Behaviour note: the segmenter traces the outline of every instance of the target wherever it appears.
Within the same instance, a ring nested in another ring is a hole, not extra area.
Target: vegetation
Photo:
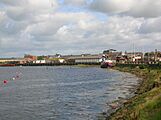
[[[37,56],[37,60],[44,60],[46,58],[43,56]]]
[[[137,66],[128,66],[130,67],[120,66],[115,69],[117,69],[121,71],[128,72],[135,74],[139,77],[143,78],[144,79],[140,82],[140,86],[138,89],[136,93],[137,95],[134,97],[130,99],[125,103],[124,102],[124,106],[111,115],[110,119],[113,120],[161,120],[161,67],[151,67],[147,65],[141,65]]]
[[[103,54],[107,54],[113,51],[117,51],[114,49],[108,49],[110,50],[105,50],[104,49]]]

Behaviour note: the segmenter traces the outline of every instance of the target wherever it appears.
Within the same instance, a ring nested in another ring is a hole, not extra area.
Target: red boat
[[[110,60],[106,60],[102,62],[100,67],[103,68],[113,67],[114,66],[112,61]]]
[[[15,66],[15,64],[0,64],[0,67],[10,67]]]

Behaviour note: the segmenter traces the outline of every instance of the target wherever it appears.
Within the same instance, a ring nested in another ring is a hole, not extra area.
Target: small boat
[[[113,62],[110,60],[106,60],[102,62],[100,67],[103,68],[113,67]]]

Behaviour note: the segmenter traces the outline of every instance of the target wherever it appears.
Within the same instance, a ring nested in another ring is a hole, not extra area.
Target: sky
[[[105,50],[112,48],[118,51],[133,51],[133,50],[142,52],[149,51],[153,51],[156,49],[161,50],[161,0],[0,0],[0,57],[14,57],[23,56],[24,54],[43,55],[50,55],[58,53],[61,54],[68,54],[101,53]]]

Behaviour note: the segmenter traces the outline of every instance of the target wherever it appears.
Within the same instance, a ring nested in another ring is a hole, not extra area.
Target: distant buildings
[[[24,57],[24,61],[25,63],[29,63],[37,60],[37,56],[32,55],[28,54],[25,54]]]
[[[29,63],[37,59],[37,57],[32,55],[24,55],[24,58],[0,58],[0,64],[22,64]]]
[[[125,52],[125,55],[129,62],[138,62],[136,63],[140,62],[139,63],[143,61],[143,53],[141,52]]]
[[[156,50],[153,52],[148,52],[144,54],[145,53],[139,52],[116,52],[116,50],[110,49],[108,50],[104,50],[103,52],[107,58],[117,62],[118,63],[149,63],[154,62],[152,63],[161,62],[161,52]]]
[[[55,64],[64,64],[68,63],[77,64],[100,64],[103,60],[103,58],[109,59],[113,61],[115,63],[154,63],[161,62],[161,51],[154,50],[156,51],[152,52],[148,52],[144,54],[145,53],[139,52],[117,52],[117,51],[113,49],[108,49],[110,50],[104,50],[102,54],[90,54],[72,55],[60,55],[60,54],[44,56],[45,55],[39,56],[35,56],[30,54],[26,54],[25,53],[24,58],[0,58],[0,64],[23,64],[27,63],[32,64],[44,64],[48,63]],[[105,57],[102,57],[103,56]]]
[[[161,51],[154,50],[156,51],[154,52],[149,52],[145,53],[144,57],[144,61],[147,62],[161,62]]]

